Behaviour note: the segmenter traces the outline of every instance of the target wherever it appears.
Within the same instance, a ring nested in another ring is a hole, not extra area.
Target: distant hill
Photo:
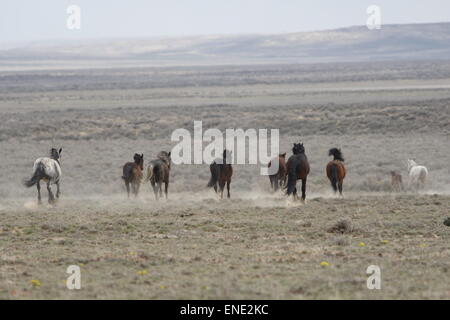
[[[161,61],[188,61],[195,62],[204,61],[215,62],[227,61],[304,62],[329,62],[352,61],[433,59],[450,59],[450,23],[391,25],[383,25],[381,30],[369,30],[365,25],[331,30],[270,35],[233,35],[199,36],[176,38],[113,40],[43,43],[32,44],[0,50],[0,60],[20,60],[24,59],[51,60],[106,59],[129,59]]]

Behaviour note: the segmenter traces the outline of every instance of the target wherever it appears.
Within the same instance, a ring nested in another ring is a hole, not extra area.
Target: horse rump
[[[38,163],[34,170],[33,175],[30,179],[25,179],[23,182],[24,186],[28,187],[29,188],[33,186],[42,178],[46,176],[45,171],[44,165],[42,163]]]
[[[162,182],[163,179],[162,172],[161,164],[159,163],[150,163],[147,169],[147,174],[145,180],[147,182],[149,181],[153,183],[156,182]]]
[[[150,164],[147,168],[147,174],[145,180],[145,182],[151,181],[154,176],[154,168],[155,168],[153,164]]]
[[[296,168],[298,163],[296,161],[292,161],[295,163],[289,163],[290,161],[287,163],[289,164],[288,173],[288,179],[287,184],[285,187],[287,190],[287,192],[286,192],[288,196],[293,193],[296,187],[297,180],[297,172]]]
[[[123,168],[123,172],[122,179],[126,181],[131,181],[133,176],[133,172],[134,164],[132,163],[126,163]]]
[[[219,165],[214,162],[214,163],[210,165],[211,177],[207,185],[207,187],[211,187],[215,186],[219,179],[220,172],[220,168]]]
[[[335,193],[338,189],[337,183],[338,185],[338,167],[336,163],[332,163],[330,169],[330,179],[331,185]]]

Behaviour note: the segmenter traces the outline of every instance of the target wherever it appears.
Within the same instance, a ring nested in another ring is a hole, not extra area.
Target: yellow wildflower
[[[40,287],[41,286],[41,282],[38,280],[33,279],[33,280],[30,281],[31,285],[36,288]]]
[[[136,273],[139,275],[144,275],[148,274],[148,270],[141,270]]]
[[[326,267],[330,265],[328,262],[324,261],[323,260],[320,264],[320,266],[325,267]]]

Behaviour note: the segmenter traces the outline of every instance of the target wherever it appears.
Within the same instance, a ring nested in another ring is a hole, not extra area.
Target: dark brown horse
[[[150,161],[149,165],[147,169],[147,176],[145,181],[150,181],[155,195],[155,199],[158,200],[158,191],[159,193],[159,197],[162,197],[162,184],[165,183],[165,198],[168,199],[168,191],[170,174],[171,164],[171,152],[162,151],[158,154],[157,159]]]
[[[327,164],[326,169],[326,173],[331,183],[331,185],[335,193],[339,190],[340,195],[342,195],[343,181],[346,175],[346,170],[344,164],[344,159],[340,149],[333,148],[329,150],[329,156],[333,156],[335,158]]]
[[[268,167],[269,169],[272,165],[272,161],[278,161],[278,171],[275,173],[269,176],[272,191],[275,192],[281,187],[282,188],[286,184],[287,172],[286,161],[285,159],[286,153],[282,153],[284,154],[280,154],[277,158],[275,158],[268,163]]]
[[[302,180],[302,201],[305,202],[306,196],[306,189],[307,177],[310,171],[310,168],[303,144],[302,143],[296,144],[294,142],[294,146],[292,150],[293,154],[288,160],[287,164],[287,168],[288,180],[286,188],[287,188],[287,195],[293,194],[294,200],[298,198],[296,185],[298,180]]]
[[[144,158],[143,154],[140,155],[136,153],[134,156],[134,162],[130,162],[126,163],[123,167],[123,173],[122,178],[124,181],[126,186],[128,197],[130,197],[130,184],[131,186],[131,190],[133,194],[137,197],[139,190],[143,174]]]
[[[225,183],[227,186],[227,197],[230,198],[230,187],[231,179],[233,172],[232,165],[230,164],[232,157],[231,159],[232,152],[224,149],[223,155],[223,159],[219,159],[214,161],[210,166],[211,178],[207,185],[209,187],[214,187],[216,194],[218,190],[217,186],[218,184],[220,189],[221,195],[221,199],[223,198],[223,194]]]

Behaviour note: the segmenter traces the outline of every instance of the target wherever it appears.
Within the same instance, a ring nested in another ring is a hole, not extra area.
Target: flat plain
[[[387,299],[392,298],[449,299],[450,229],[442,223],[450,216],[450,171],[448,149],[450,130],[450,61],[445,61],[397,62],[171,67],[5,70],[0,72],[0,297],[6,299],[245,299]],[[169,201],[155,201],[148,185],[142,185],[139,198],[127,200],[121,177],[121,167],[137,152],[144,153],[144,161],[152,160],[159,151],[172,149],[171,133],[179,127],[193,131],[194,120],[203,121],[203,128],[280,129],[280,151],[289,153],[293,142],[303,142],[311,165],[306,205],[292,203],[282,193],[270,194],[268,178],[259,174],[260,165],[235,165],[230,199],[221,200],[205,186],[209,178],[209,165],[172,165]],[[62,147],[62,197],[56,206],[36,206],[36,190],[23,188],[22,181],[31,175],[33,160],[47,154],[52,146]],[[390,187],[390,170],[400,171],[407,182],[406,161],[409,157],[426,166],[430,172],[426,189],[419,193],[409,191],[394,193]],[[324,172],[330,147],[342,148],[348,170],[342,199],[333,195]],[[81,266],[82,286],[81,290],[67,290],[65,283],[68,265]],[[370,264],[381,267],[382,290],[367,290],[367,268]]]

